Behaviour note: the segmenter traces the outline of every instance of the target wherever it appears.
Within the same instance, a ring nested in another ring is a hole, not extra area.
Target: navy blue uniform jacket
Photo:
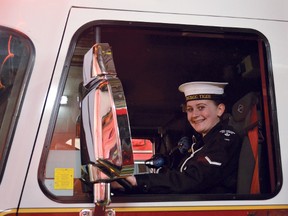
[[[185,158],[178,168],[168,170],[164,173],[143,174],[135,175],[137,183],[136,191],[142,193],[236,193],[238,162],[242,140],[232,127],[225,125],[220,122],[204,136],[202,142],[196,142],[191,146],[192,153]]]

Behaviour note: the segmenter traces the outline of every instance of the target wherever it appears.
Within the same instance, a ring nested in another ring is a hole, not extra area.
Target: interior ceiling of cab
[[[236,79],[238,83],[242,81],[238,79],[239,75],[236,66],[247,56],[258,52],[257,41],[251,37],[243,34],[205,33],[171,29],[156,29],[125,27],[118,27],[104,26],[100,28],[101,37],[100,41],[104,43],[109,43],[112,48],[114,61],[118,76],[122,82],[126,98],[130,121],[132,128],[168,128],[181,129],[182,119],[186,118],[181,109],[181,105],[184,101],[184,95],[178,91],[178,86],[184,82],[195,81],[225,81],[232,82]],[[83,60],[83,55],[95,44],[96,38],[95,27],[87,30],[81,34],[78,40],[72,60],[71,66],[82,66]]]

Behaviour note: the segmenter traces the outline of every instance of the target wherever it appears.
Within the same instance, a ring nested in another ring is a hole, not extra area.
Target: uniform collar
[[[203,137],[204,145],[206,142],[207,144],[209,140],[215,136],[215,132],[216,133],[222,128],[223,124],[221,121],[219,122]]]

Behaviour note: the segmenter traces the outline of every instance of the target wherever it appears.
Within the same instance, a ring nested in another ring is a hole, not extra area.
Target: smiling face
[[[186,106],[187,118],[191,125],[197,132],[202,134],[202,136],[204,136],[220,121],[220,117],[221,117],[225,110],[225,105],[221,102],[218,106],[214,101],[210,100],[192,100],[187,102]]]

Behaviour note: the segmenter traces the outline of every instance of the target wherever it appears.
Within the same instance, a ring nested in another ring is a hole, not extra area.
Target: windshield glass
[[[21,100],[24,93],[24,87],[28,77],[28,73],[31,63],[31,54],[32,46],[26,37],[7,29],[1,28],[0,26],[0,180],[3,174],[6,160],[7,159],[13,134],[13,128],[15,127],[20,108]]]

